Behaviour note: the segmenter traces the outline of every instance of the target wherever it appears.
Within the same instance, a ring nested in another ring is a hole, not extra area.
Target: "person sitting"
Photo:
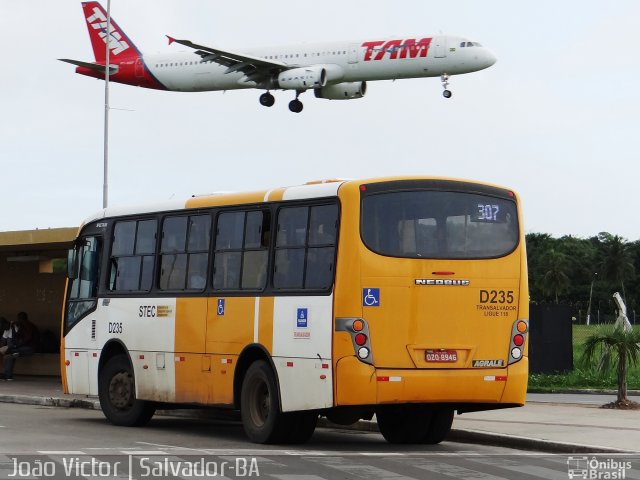
[[[9,347],[7,338],[9,337],[9,333],[4,334],[10,330],[10,324],[8,320],[4,317],[0,317],[0,355],[4,355],[7,351]]]
[[[8,347],[4,355],[4,373],[3,378],[9,381],[13,380],[13,371],[16,359],[21,356],[31,355],[36,351],[39,337],[37,327],[29,321],[27,314],[21,311],[14,322],[11,322],[9,329],[4,331],[3,337]]]

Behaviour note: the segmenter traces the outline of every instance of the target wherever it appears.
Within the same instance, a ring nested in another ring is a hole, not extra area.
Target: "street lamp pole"
[[[586,321],[586,325],[590,325],[591,306],[592,304],[592,295],[594,283],[597,276],[597,272],[593,274],[592,282],[591,283],[589,300]]]
[[[110,51],[111,29],[111,22],[110,9],[111,1],[107,0],[107,28],[105,40],[106,48],[105,79],[105,95],[104,118],[104,137],[103,180],[103,208],[107,208],[108,204],[108,148],[109,126],[109,88],[110,66]]]

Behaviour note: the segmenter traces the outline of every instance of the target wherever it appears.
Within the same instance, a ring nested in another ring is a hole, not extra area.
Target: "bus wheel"
[[[450,431],[452,424],[454,413],[453,409],[438,409],[433,411],[432,417],[425,435],[422,440],[423,443],[430,444],[437,444],[443,441]]]
[[[269,365],[265,361],[261,360],[253,363],[249,368],[243,380],[241,394],[241,415],[244,431],[251,441],[257,443],[278,443],[284,435],[285,419],[279,407],[278,389],[275,377]]]
[[[152,417],[155,411],[153,403],[136,399],[134,375],[126,355],[120,354],[109,359],[99,373],[99,399],[102,410],[108,421],[115,425],[124,426],[140,426],[146,424]]]
[[[240,407],[243,427],[248,438],[254,443],[281,443],[285,444],[304,443],[313,435],[318,419],[318,413],[314,411],[304,411],[284,413],[280,411],[278,388],[275,376],[270,366],[263,359],[253,363],[247,371],[242,384]]]
[[[390,406],[382,409],[376,412],[377,422],[381,433],[389,443],[398,444],[420,443],[424,441],[425,434],[428,430],[432,415],[432,411],[424,407],[408,405]]]
[[[308,441],[314,433],[318,419],[318,413],[314,411],[301,411],[284,414],[289,417],[289,425],[287,435],[283,440],[283,443],[298,444],[304,443]]]

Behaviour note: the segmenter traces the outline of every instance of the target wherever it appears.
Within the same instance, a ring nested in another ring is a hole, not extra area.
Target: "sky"
[[[640,239],[639,159],[640,109],[639,2],[633,0],[495,1],[460,0],[350,1],[327,0],[302,6],[298,1],[112,0],[112,16],[142,53],[185,49],[177,45],[168,46],[165,34],[228,50],[305,42],[448,34],[463,35],[492,49],[499,61],[487,70],[450,78],[453,97],[445,100],[439,78],[369,83],[366,98],[348,101],[327,101],[307,92],[300,97],[306,107],[300,115],[289,112],[290,91],[278,91],[274,108],[260,107],[257,90],[193,93],[155,91],[110,83],[109,206],[155,202],[218,191],[251,191],[298,184],[324,178],[364,178],[392,175],[435,175],[485,181],[513,188],[522,198],[525,231],[588,237],[606,231],[633,241]],[[74,67],[56,59],[94,60],[79,0],[0,0],[0,167],[0,231],[76,226],[102,207],[104,103],[104,82],[75,74]]]

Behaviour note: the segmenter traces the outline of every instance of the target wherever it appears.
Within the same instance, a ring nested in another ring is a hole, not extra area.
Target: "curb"
[[[45,397],[26,395],[0,395],[0,403],[9,403],[29,405],[47,406],[69,408],[78,408],[98,410],[100,409],[99,402],[96,400],[89,400],[73,398]]]
[[[547,390],[535,388],[527,391],[527,394],[575,394],[598,395],[617,395],[617,390],[613,389],[553,389]],[[640,396],[640,390],[632,390],[628,389],[627,392],[627,396]]]
[[[567,442],[552,441],[504,434],[492,433],[474,430],[452,429],[445,440],[460,443],[480,444],[510,448],[532,450],[549,453],[566,453],[589,454],[595,453],[610,454],[637,454],[637,452],[633,451],[608,447],[572,444]]]
[[[449,442],[489,445],[509,448],[533,450],[543,452],[556,453],[638,453],[633,451],[600,446],[582,445],[503,434],[466,429],[452,429],[445,440]],[[45,397],[30,395],[0,395],[0,403],[8,403],[69,408],[80,408],[92,410],[100,410],[99,400],[73,398]],[[376,432],[380,432],[376,421],[359,421],[351,425],[341,425],[333,423],[325,418],[319,418],[317,427],[331,429]],[[161,410],[157,413],[164,416],[171,416],[193,418],[202,418],[203,413],[207,416],[232,420],[231,416],[220,416],[207,410],[198,409],[194,410]]]

